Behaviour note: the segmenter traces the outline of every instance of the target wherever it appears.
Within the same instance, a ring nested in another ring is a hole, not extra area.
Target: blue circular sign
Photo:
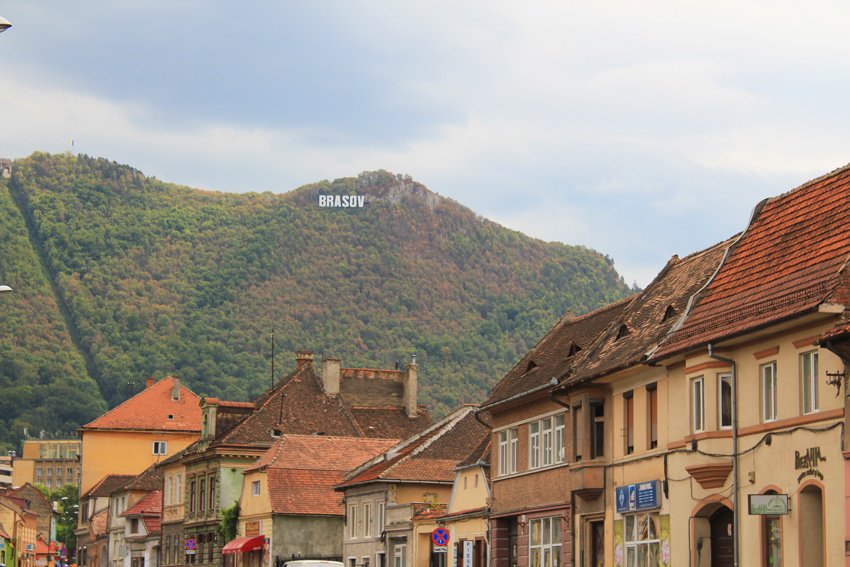
[[[438,528],[432,531],[432,540],[435,546],[446,546],[450,539],[450,533],[444,528]]]
[[[185,549],[190,550],[195,550],[197,546],[196,544],[196,540],[193,538],[187,538],[185,542]]]

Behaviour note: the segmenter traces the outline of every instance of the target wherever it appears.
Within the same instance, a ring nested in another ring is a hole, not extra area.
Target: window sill
[[[569,466],[570,462],[566,462],[556,464],[515,473],[511,473],[506,475],[502,475],[494,479],[494,482],[514,478],[526,476],[532,474],[554,470],[560,468]]]

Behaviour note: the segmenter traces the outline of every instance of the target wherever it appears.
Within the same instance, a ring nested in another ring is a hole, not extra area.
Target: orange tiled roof
[[[396,444],[398,440],[349,437],[284,435],[245,473],[266,469],[272,510],[274,514],[311,515],[343,515],[342,495],[334,491],[334,486],[342,481],[347,472]]]
[[[452,483],[455,477],[457,465],[468,457],[474,451],[481,446],[482,440],[490,434],[489,429],[476,420],[474,414],[475,406],[467,405],[454,411],[423,432],[406,440],[390,449],[381,456],[349,473],[338,489],[374,482],[415,482]]]
[[[568,313],[561,318],[547,333],[495,386],[489,399],[481,405],[485,408],[516,396],[530,393],[549,384],[561,379],[572,366],[575,354],[589,347],[606,326],[623,311],[634,298],[633,296],[577,317]]]
[[[815,310],[823,303],[850,304],[850,276],[846,265],[850,254],[850,166],[846,166],[789,192],[759,203],[746,230],[732,247],[719,272],[699,297],[683,325],[670,336],[653,356],[657,359],[724,339]]]
[[[730,244],[731,239],[681,259],[674,256],[656,277],[608,326],[587,349],[579,353],[570,376],[563,382],[561,387],[567,387],[628,367],[643,363],[651,351],[656,348],[686,312],[688,303],[693,294],[703,287],[717,270]]]
[[[161,515],[162,509],[162,490],[157,490],[147,494],[126,510],[120,515],[125,517],[134,516],[156,516]]]
[[[160,380],[91,422],[83,426],[83,430],[144,430],[200,432],[202,419],[199,397],[173,377],[169,376]],[[172,399],[172,389],[179,383],[179,400]]]

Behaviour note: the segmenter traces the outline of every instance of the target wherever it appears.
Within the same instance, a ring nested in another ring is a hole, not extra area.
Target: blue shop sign
[[[660,481],[654,480],[645,482],[632,484],[616,487],[615,495],[616,501],[616,512],[623,513],[658,508],[661,506],[660,495]]]

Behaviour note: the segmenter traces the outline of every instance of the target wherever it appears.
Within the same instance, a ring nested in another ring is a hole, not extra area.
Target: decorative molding
[[[733,467],[732,462],[730,462],[695,465],[686,468],[687,472],[698,482],[703,489],[719,488],[724,485]]]

